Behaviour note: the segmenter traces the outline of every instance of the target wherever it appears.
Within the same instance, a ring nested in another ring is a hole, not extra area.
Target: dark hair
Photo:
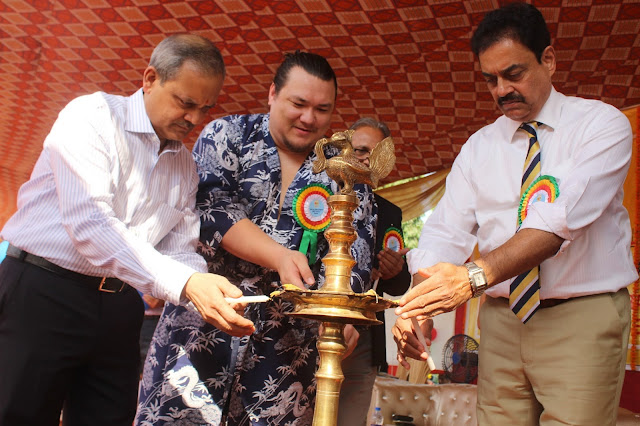
[[[380,130],[383,135],[383,139],[390,136],[390,131],[388,127],[385,123],[369,117],[364,117],[359,119],[350,126],[349,130],[356,130],[362,127],[368,127]]]
[[[543,16],[535,6],[525,3],[512,3],[487,13],[472,36],[471,41],[471,48],[476,57],[494,44],[504,39],[509,39],[517,41],[532,51],[540,64],[543,51],[551,44],[550,34]]]
[[[199,68],[203,72],[207,74],[225,77],[226,70],[222,56],[218,48],[208,39],[197,35],[189,34],[181,34],[177,35],[172,35],[166,38],[157,45],[151,56],[149,65],[154,67],[162,83],[171,80],[175,77],[185,61],[193,61]]]
[[[290,70],[297,66],[301,67],[308,73],[324,81],[329,81],[333,80],[336,94],[338,89],[336,76],[334,71],[328,62],[325,57],[316,54],[297,50],[293,53],[286,53],[283,61],[278,68],[274,77],[275,92],[278,93],[283,86],[286,85]]]

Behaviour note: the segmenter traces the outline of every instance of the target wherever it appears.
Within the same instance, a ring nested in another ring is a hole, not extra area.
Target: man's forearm
[[[522,229],[501,246],[474,262],[479,266],[482,267],[487,278],[489,286],[497,284],[511,278],[536,266],[546,259],[555,255],[564,241],[561,237],[549,232],[535,229]]]
[[[275,270],[277,267],[275,260],[287,249],[272,239],[256,225],[248,219],[242,219],[230,228],[225,234],[221,242],[221,246],[230,253],[235,256],[252,263]]]

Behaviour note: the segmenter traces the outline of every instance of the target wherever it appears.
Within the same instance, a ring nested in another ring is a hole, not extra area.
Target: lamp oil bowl
[[[353,154],[351,143],[352,131],[336,132],[330,139],[324,138],[317,142],[315,148],[318,159],[314,164],[313,170],[316,174],[326,169],[328,176],[335,180],[341,188],[341,193],[329,196],[328,201],[331,211],[331,225],[323,232],[329,244],[329,252],[322,260],[325,267],[325,283],[320,290],[304,290],[292,285],[285,285],[282,290],[272,293],[271,297],[277,297],[290,301],[294,307],[291,315],[321,321],[324,331],[319,338],[317,346],[320,356],[320,364],[316,376],[317,384],[316,403],[313,422],[313,426],[333,426],[337,421],[340,388],[344,377],[341,366],[342,357],[347,349],[344,337],[345,324],[368,325],[380,324],[375,315],[378,311],[397,306],[397,302],[381,298],[372,290],[365,293],[353,293],[350,285],[352,269],[356,262],[349,249],[357,237],[353,224],[353,214],[359,203],[353,191],[354,183],[366,183],[375,188],[380,179],[386,177],[396,163],[392,138],[387,138],[374,147],[370,157],[370,167],[361,164]],[[340,154],[327,160],[324,155],[324,145],[332,145],[340,150]]]

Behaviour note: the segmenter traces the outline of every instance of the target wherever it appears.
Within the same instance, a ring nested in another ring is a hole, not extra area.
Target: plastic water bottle
[[[384,419],[380,407],[375,407],[375,409],[372,415],[371,424],[371,426],[382,426],[384,423]]]

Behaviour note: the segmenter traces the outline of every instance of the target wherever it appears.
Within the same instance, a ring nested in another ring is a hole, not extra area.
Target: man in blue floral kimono
[[[297,52],[287,55],[277,71],[269,92],[270,113],[223,117],[205,127],[192,151],[201,177],[197,203],[201,218],[201,252],[208,262],[209,271],[224,275],[247,295],[269,294],[285,282],[308,288],[322,287],[325,269],[320,260],[328,252],[328,244],[320,231],[326,215],[326,194],[339,190],[325,173],[313,174],[311,170],[316,156],[312,151],[316,141],[327,133],[337,93],[336,76],[325,58],[314,54]],[[318,360],[316,345],[319,324],[314,321],[288,317],[291,305],[279,299],[249,306],[244,314],[255,323],[254,335],[239,338],[232,337],[205,323],[197,312],[167,303],[159,323],[145,364],[136,423],[140,425],[181,424],[278,425],[310,425],[312,421],[316,386],[314,375]],[[354,215],[358,237],[350,250],[357,262],[352,273],[352,289],[360,293],[369,289],[376,215],[371,187],[355,185],[360,204]]]

